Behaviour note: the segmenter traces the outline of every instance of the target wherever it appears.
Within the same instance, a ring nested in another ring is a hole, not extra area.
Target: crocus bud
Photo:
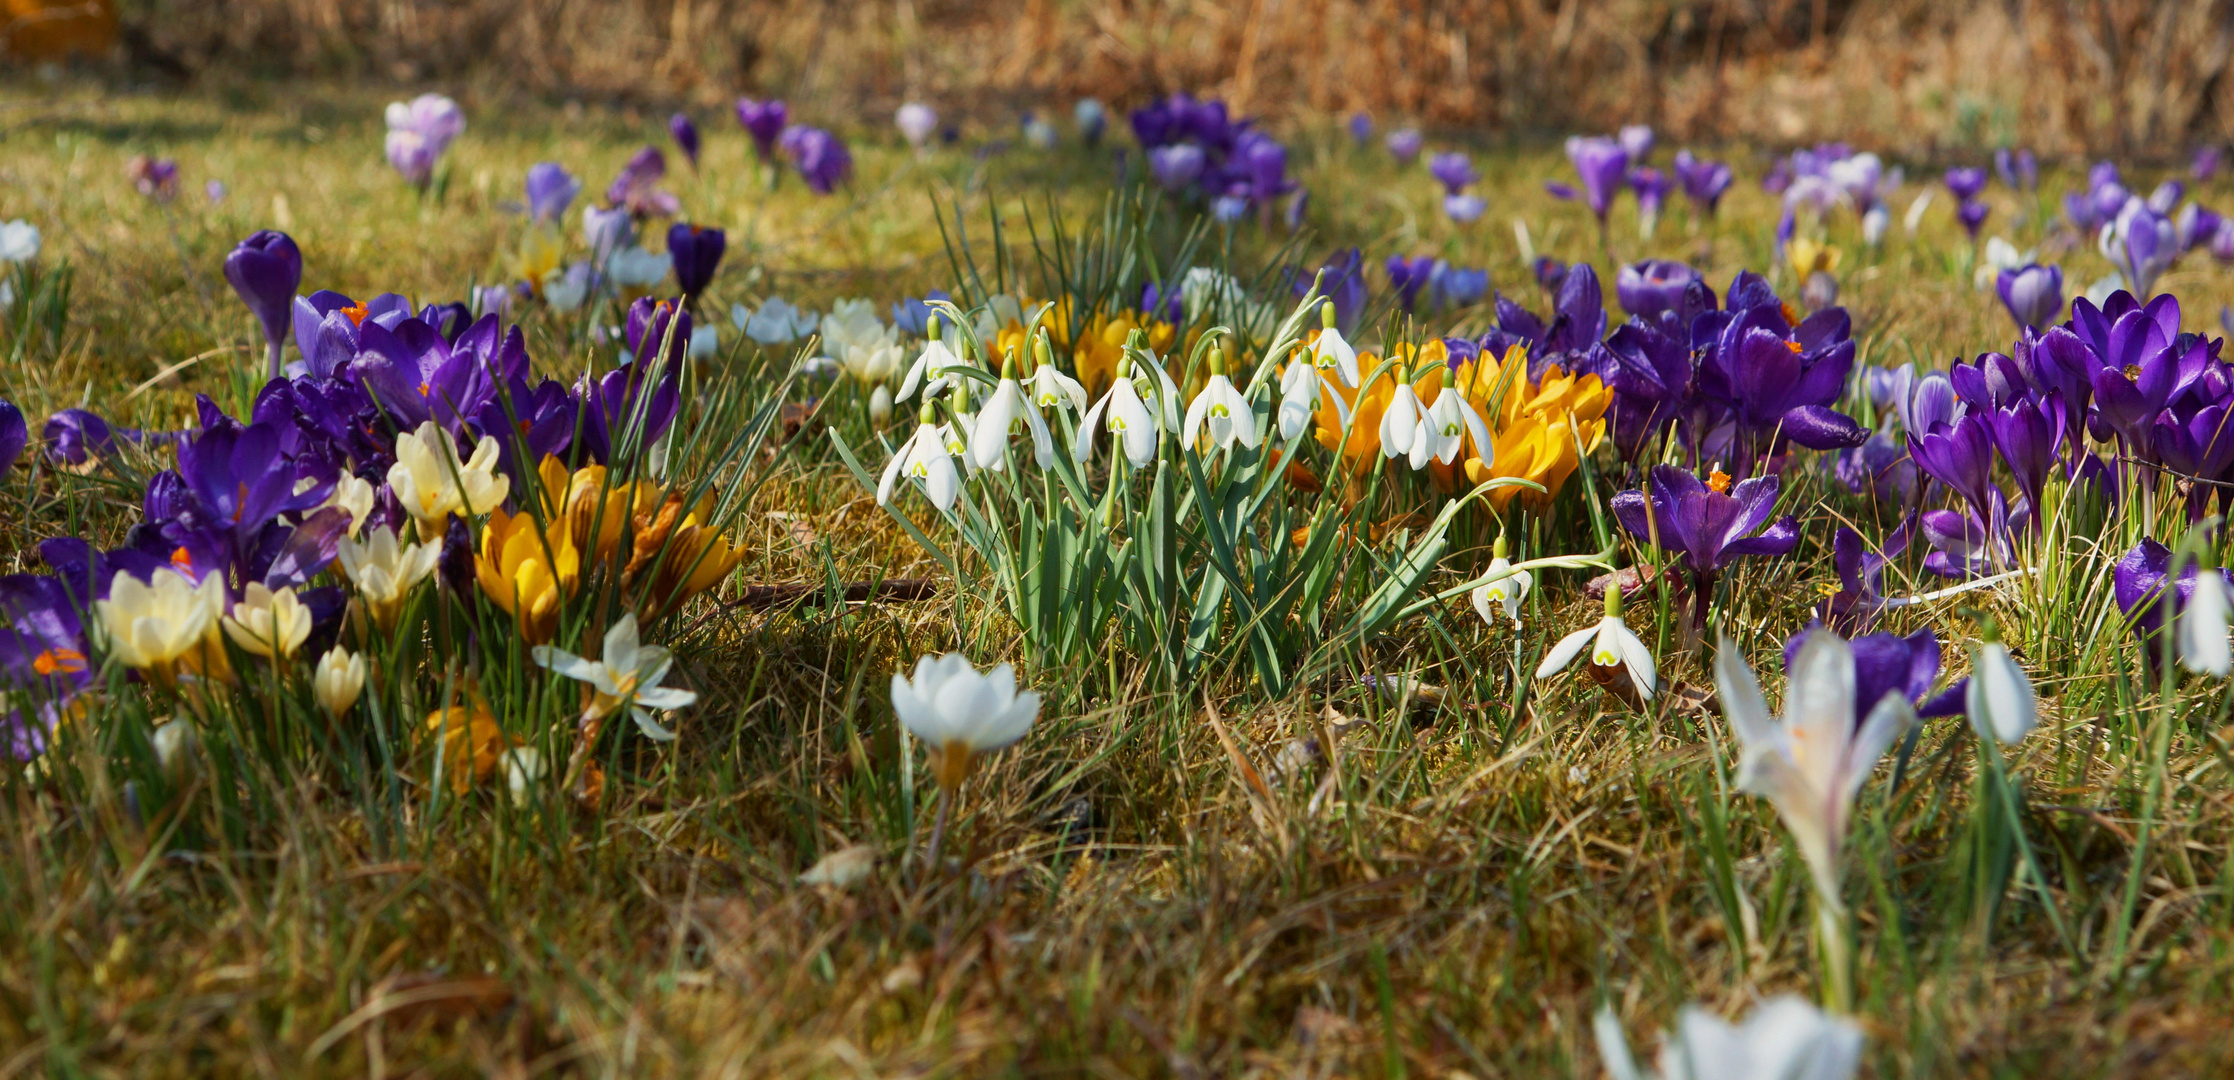
[[[0,480],[5,480],[8,473],[28,442],[28,431],[26,419],[20,409],[12,403],[0,398]]]
[[[292,325],[294,299],[302,278],[302,256],[295,242],[284,233],[263,229],[243,241],[224,259],[224,275],[240,298],[258,318],[268,346],[268,378],[278,378],[281,373],[281,347]]]
[[[673,260],[673,272],[686,299],[695,299],[711,281],[725,253],[726,237],[724,230],[683,223],[678,223],[670,228],[668,235],[668,250]]]
[[[686,114],[677,112],[668,121],[671,134],[695,171],[698,165],[701,147],[699,134],[694,124]]]
[[[889,386],[880,383],[873,390],[868,403],[869,416],[873,424],[879,427],[888,425],[893,415],[893,396]]]
[[[911,147],[920,153],[936,129],[938,121],[937,114],[929,106],[916,102],[909,102],[902,105],[895,114],[895,124]]]
[[[346,716],[360,697],[366,678],[367,664],[361,655],[353,655],[345,648],[337,645],[320,658],[313,676],[313,690],[317,701],[335,720]]]

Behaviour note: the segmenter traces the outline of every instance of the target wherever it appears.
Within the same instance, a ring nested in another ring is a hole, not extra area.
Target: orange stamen
[[[35,672],[42,676],[51,676],[59,672],[78,673],[87,670],[86,659],[82,653],[69,649],[59,649],[42,652],[32,660],[32,666]]]
[[[341,313],[349,317],[354,325],[361,327],[362,323],[369,313],[368,306],[363,302],[359,302],[351,307],[340,309]]]
[[[1731,481],[1731,477],[1719,469],[1719,468],[1712,469],[1707,480],[1707,487],[1712,491],[1719,494],[1727,494]]]

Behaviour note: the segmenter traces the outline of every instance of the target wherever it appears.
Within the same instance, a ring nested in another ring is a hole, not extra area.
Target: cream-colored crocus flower
[[[242,650],[267,658],[291,658],[309,635],[314,620],[311,611],[302,604],[290,586],[273,591],[260,582],[252,582],[246,587],[244,597],[221,622],[225,633]]]
[[[361,695],[367,677],[367,666],[364,657],[337,645],[320,658],[313,676],[313,691],[317,701],[336,719],[347,715]]]
[[[164,685],[174,685],[180,662],[208,647],[213,625],[225,609],[225,588],[221,575],[206,575],[198,585],[176,570],[160,567],[145,584],[122,570],[113,579],[108,599],[95,602],[95,610],[109,636],[111,652],[120,663],[145,672]]]
[[[409,592],[435,570],[440,554],[440,541],[415,544],[400,543],[392,527],[382,525],[362,543],[344,536],[338,546],[338,562],[370,609],[376,623],[383,629],[392,627]]]
[[[677,736],[654,719],[649,710],[671,710],[687,706],[697,700],[694,691],[660,686],[674,659],[665,647],[641,644],[635,615],[627,613],[612,625],[602,642],[602,659],[594,662],[549,645],[537,645],[531,653],[537,663],[555,673],[590,685],[590,701],[584,713],[585,720],[601,719],[626,706],[642,734],[657,741],[671,741]]]
[[[339,507],[350,515],[350,534],[355,535],[360,524],[370,515],[377,497],[377,490],[373,484],[351,474],[343,473],[337,480],[333,493],[322,507]]]
[[[397,438],[396,461],[388,473],[389,487],[418,524],[418,536],[424,540],[440,540],[449,513],[484,514],[502,504],[509,493],[510,478],[496,473],[499,449],[495,439],[481,439],[470,458],[461,460],[453,437],[430,420],[411,433]]]

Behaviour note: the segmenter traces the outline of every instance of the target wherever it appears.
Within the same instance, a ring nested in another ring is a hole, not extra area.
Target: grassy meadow
[[[838,432],[874,477],[887,455],[842,382],[793,438],[755,449],[737,574],[668,625],[680,684],[699,692],[674,744],[615,752],[601,803],[434,797],[426,747],[393,763],[394,786],[283,755],[180,786],[174,811],[150,828],[101,755],[79,747],[59,779],[23,769],[0,786],[0,1076],[1601,1076],[1590,1016],[1611,1003],[1642,1053],[1686,1001],[1733,1016],[1770,993],[1818,994],[1807,871],[1771,807],[1733,786],[1737,752],[1702,648],[1646,608],[1629,617],[1659,653],[1662,693],[1638,710],[1578,677],[1529,678],[1548,643],[1599,618],[1586,569],[1541,572],[1521,631],[1477,619],[1462,593],[1360,641],[1331,633],[1276,695],[1240,660],[1177,683],[1120,636],[1065,658],[1036,654],[985,590],[962,587],[859,484],[824,431]],[[515,274],[526,166],[559,160],[597,192],[639,145],[666,145],[685,217],[728,230],[729,253],[699,309],[722,333],[685,416],[719,441],[776,400],[808,401],[792,350],[759,350],[728,324],[731,303],[893,301],[957,285],[953,250],[1035,294],[1054,225],[1087,236],[1116,188],[1122,119],[1102,148],[1031,149],[1011,127],[959,120],[960,140],[914,156],[881,118],[802,115],[850,138],[856,176],[827,198],[790,179],[769,193],[731,116],[699,114],[707,149],[695,174],[667,142],[663,114],[470,95],[440,201],[414,194],[381,159],[381,93],[261,83],[178,98],[20,81],[0,87],[0,220],[29,219],[45,234],[40,266],[74,274],[60,335],[8,330],[0,391],[33,421],[77,405],[134,428],[185,428],[201,394],[244,416],[263,380],[258,326],[219,273],[225,252],[257,228],[285,229],[304,251],[304,288],[444,301]],[[2041,690],[2041,733],[2009,750],[2042,875],[1982,879],[1974,737],[1961,720],[1936,720],[1863,790],[1847,857],[1865,1077],[2212,1076],[2234,1067],[2234,743],[2224,682],[2153,683],[2110,595],[2110,564],[2145,532],[2182,534],[2173,501],[2146,511],[2056,514],[2027,556],[2038,575],[1890,612],[1885,630],[1936,629],[1953,676],[1989,614]],[[1542,190],[1571,172],[1559,148],[1430,131],[1429,148],[1471,151],[1490,211],[1467,227],[1445,218],[1436,181],[1321,119],[1277,127],[1311,196],[1306,233],[1207,229],[1201,260],[1241,268],[1361,246],[1378,299],[1391,253],[1489,268],[1493,289],[1545,311],[1519,248],[1598,265],[1612,308],[1612,264],[1585,209]],[[1948,163],[1984,164],[1986,153],[1910,163],[1882,246],[1866,246],[1851,213],[1826,223],[1862,364],[1937,366],[2009,346],[2014,332],[1940,192],[1912,236],[1899,217]],[[924,766],[893,720],[888,678],[922,654],[959,648],[981,664],[1010,659],[1045,702],[1031,735],[978,770],[954,807],[945,873],[917,859],[933,804]],[[1831,480],[1827,455],[1800,454],[1780,503],[1804,531],[1793,556],[1737,563],[1716,616],[1776,692],[1779,650],[1833,585],[1832,526],[1879,535],[1896,519]],[[89,472],[20,463],[0,488],[0,572],[38,571],[37,540],[64,534],[120,542],[163,453],[134,451]],[[1779,205],[1757,183],[1776,147],[1718,146],[1740,177],[1712,222],[1674,198],[1649,240],[1625,199],[1609,229],[1617,258],[1686,260],[1721,291],[1738,269],[1770,270]],[[1531,558],[1622,545],[1621,565],[1650,558],[1592,507],[1636,478],[1604,452],[1519,531]],[[1355,521],[1354,596],[1437,505],[1424,488],[1366,477],[1317,496]],[[2048,162],[2037,198],[1994,186],[1984,232],[2052,257],[2046,223],[2087,162]],[[594,323],[526,306],[522,320],[537,371],[565,380],[614,353]],[[2161,279],[2194,330],[2216,335],[2234,274],[2198,251]],[[1479,508],[1461,513],[1430,592],[1474,576],[1497,527]],[[176,157],[181,190],[168,204],[141,196],[124,174],[134,154]],[[850,889],[799,883],[820,859],[856,848],[876,869]],[[932,578],[922,598],[833,604],[844,582]],[[121,691],[70,722],[139,724],[157,707]],[[2110,268],[2085,245],[2056,254],[2074,294]],[[1483,304],[1429,317],[1424,332],[1487,330],[1495,313]],[[1913,555],[1888,571],[1889,595],[1937,589]],[[1415,678],[1444,692],[1389,701],[1364,676]],[[748,590],[800,584],[812,603],[773,609]],[[1143,242],[1176,246],[1185,227],[1168,212]],[[2225,177],[2189,193],[2234,211]]]

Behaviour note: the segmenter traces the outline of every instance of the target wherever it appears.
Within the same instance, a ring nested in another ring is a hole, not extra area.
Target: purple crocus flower
[[[1840,450],[1834,467],[1834,474],[1851,492],[1883,505],[1898,506],[1908,504],[1915,487],[1917,470],[1903,443],[1884,431],[1874,432],[1861,446]]]
[[[18,407],[5,399],[0,399],[0,481],[4,481],[8,473],[28,443],[28,431],[26,419]]]
[[[1373,129],[1373,122],[1368,114],[1361,111],[1352,114],[1348,119],[1346,127],[1349,135],[1357,145],[1362,146],[1369,140]]]
[[[1365,305],[1367,289],[1364,278],[1362,254],[1357,247],[1338,251],[1322,264],[1323,280],[1319,284],[1321,295],[1335,304],[1337,326],[1346,334],[1352,333]],[[1288,274],[1292,294],[1300,299],[1311,290],[1316,274],[1291,269]]]
[[[1720,199],[1734,181],[1732,171],[1726,163],[1700,160],[1687,149],[1678,152],[1674,160],[1675,175],[1687,198],[1708,217],[1715,216]]]
[[[1985,414],[1996,447],[2007,464],[2028,507],[2039,507],[2046,481],[2056,461],[2065,424],[2064,406],[2060,396],[2052,393],[2042,401],[2019,400]],[[2216,452],[2222,455],[2221,468],[2227,460],[2234,460],[2234,432],[2230,432]]]
[[[1467,154],[1456,152],[1435,154],[1430,158],[1429,169],[1432,176],[1445,187],[1448,195],[1459,195],[1467,187],[1480,179],[1480,174],[1473,167]]]
[[[2024,267],[2000,270],[1996,280],[1997,292],[2005,307],[2021,329],[2040,331],[2052,323],[2063,308],[2063,276],[2060,266],[2028,264]]]
[[[1716,576],[1734,559],[1747,556],[1781,556],[1792,552],[1800,540],[1795,518],[1789,515],[1769,526],[1781,483],[1775,475],[1763,475],[1731,484],[1728,477],[1716,472],[1705,481],[1678,466],[1658,465],[1651,472],[1646,490],[1619,492],[1610,502],[1616,518],[1629,533],[1672,554],[1680,554],[1690,569],[1695,598],[1694,624],[1704,627]]]
[[[1469,224],[1479,219],[1486,210],[1486,201],[1481,197],[1470,194],[1453,194],[1444,196],[1442,205],[1447,217],[1458,224]]]
[[[2214,178],[2222,163],[2222,149],[2216,145],[2207,145],[2196,148],[2191,163],[2191,175],[2197,182],[2206,182]]]
[[[1658,169],[1647,167],[1632,168],[1627,175],[1627,183],[1638,199],[1640,215],[1649,220],[1656,218],[1665,200],[1666,195],[1674,187],[1674,180]]]
[[[656,146],[645,146],[632,155],[606,191],[606,201],[614,206],[625,208],[636,218],[670,216],[680,211],[679,199],[658,187],[668,171],[664,154]]]
[[[1424,138],[1418,130],[1413,128],[1404,128],[1390,133],[1384,141],[1386,148],[1400,166],[1410,166],[1418,157],[1424,146]]]
[[[95,413],[79,408],[69,408],[51,415],[42,427],[42,439],[49,459],[60,464],[81,466],[96,458],[106,457],[114,452],[116,439],[110,425]]]
[[[1845,310],[1829,307],[1788,330],[1778,309],[1760,304],[1734,319],[1721,332],[1702,370],[1702,383],[1726,393],[1741,456],[1737,464],[1741,474],[1749,473],[1758,459],[1780,452],[1786,441],[1819,451],[1861,445],[1869,432],[1833,408],[1843,391],[1855,351]]]
[[[539,225],[554,225],[561,220],[573,200],[581,190],[582,182],[557,162],[542,162],[529,167],[526,177],[526,194],[530,219]]]
[[[501,392],[482,406],[474,421],[481,436],[497,438],[501,469],[515,481],[515,498],[526,489],[526,473],[546,456],[564,454],[571,443],[582,408],[561,383],[547,379],[531,391],[524,379],[511,379]],[[530,468],[522,468],[522,450]]]
[[[2185,193],[2185,185],[2177,179],[2167,179],[2160,183],[2145,200],[2150,210],[2162,215],[2171,215]]]
[[[779,138],[788,125],[788,112],[786,104],[780,100],[759,101],[741,97],[736,101],[735,110],[740,124],[752,139],[757,156],[765,163],[773,160]]]
[[[1904,553],[1910,541],[1916,518],[1908,516],[1888,535],[1879,548],[1872,549],[1860,533],[1845,525],[1838,526],[1834,534],[1834,567],[1840,579],[1840,588],[1816,606],[1816,617],[1842,634],[1864,634],[1873,627],[1889,604],[1881,592],[1884,569]]]
[[[1655,140],[1653,129],[1647,125],[1625,125],[1619,130],[1616,140],[1627,156],[1630,163],[1641,165],[1649,157],[1654,146]]]
[[[497,316],[485,315],[450,343],[428,322],[415,318],[402,320],[391,330],[370,320],[360,328],[360,356],[348,369],[349,381],[368,385],[379,405],[394,418],[398,427],[409,429],[432,419],[456,434],[461,423],[479,413],[481,406],[496,395],[499,384],[525,376],[529,367],[522,334],[517,326],[500,335]]]
[[[698,167],[701,148],[701,142],[699,132],[687,114],[679,112],[672,115],[668,122],[669,131],[694,170]]]
[[[1435,259],[1431,256],[1423,255],[1408,260],[1401,256],[1393,255],[1387,258],[1386,266],[1391,286],[1396,295],[1398,306],[1407,312],[1413,311],[1419,294],[1428,283],[1435,267]]]
[[[293,299],[302,279],[302,256],[295,242],[284,233],[263,229],[244,240],[226,257],[223,268],[227,281],[261,323],[268,349],[268,379],[281,376],[282,346],[291,324]]]
[[[2181,252],[2175,226],[2171,220],[2139,200],[2129,198],[2112,221],[2101,241],[2104,254],[2122,271],[2139,296],[2151,296],[2155,279],[2173,263]]]
[[[1616,293],[1620,306],[1633,317],[1649,321],[1657,320],[1661,313],[1681,308],[1687,287],[1701,278],[1698,272],[1686,264],[1671,260],[1648,260],[1622,267],[1617,274]]]
[[[850,153],[842,141],[826,130],[793,124],[780,135],[780,151],[790,160],[810,189],[819,194],[829,194],[852,175],[852,162]]]
[[[1566,152],[1581,181],[1581,194],[1595,217],[1603,224],[1610,210],[1613,198],[1626,174],[1629,163],[1629,156],[1619,143],[1610,138],[1574,136],[1566,140]]]
[[[1958,166],[1948,169],[1944,175],[1944,181],[1951,194],[1960,202],[1974,201],[1984,190],[1988,176],[1983,168]]]
[[[646,396],[650,365],[639,360],[616,368],[594,383],[585,375],[575,388],[584,406],[582,423],[574,446],[578,460],[611,465],[617,450],[625,456],[657,442],[671,426],[678,408],[681,364],[665,363],[663,375]],[[677,351],[687,346],[687,326],[677,324],[686,336],[674,340]],[[655,333],[654,347],[661,338]]]
[[[126,174],[140,194],[162,203],[169,203],[176,195],[178,179],[178,166],[176,160],[168,158],[154,158],[138,154],[127,163]]]
[[[1148,151],[1150,170],[1158,185],[1168,192],[1176,193],[1190,187],[1203,175],[1206,165],[1206,156],[1201,147],[1188,143],[1182,143],[1156,147]]]
[[[1442,260],[1437,260],[1429,277],[1430,304],[1439,310],[1470,305],[1478,302],[1488,293],[1489,272],[1482,268],[1465,268],[1453,266]]]
[[[921,299],[910,297],[894,303],[891,308],[892,322],[896,330],[904,337],[924,337],[927,332],[928,321],[934,310],[930,305],[929,301],[952,300],[946,290],[932,289]],[[1144,305],[1144,310],[1153,305]]]
[[[679,300],[655,300],[649,296],[636,299],[628,311],[626,338],[631,354],[645,359],[647,350],[658,349],[663,343],[667,346],[666,359],[670,365],[679,365],[684,358],[692,330],[692,322],[688,312]]]
[[[1958,204],[1956,211],[1957,220],[1963,227],[1970,238],[1975,241],[1980,229],[1990,212],[1990,207],[1981,200],[1967,200]]]
[[[1952,423],[1935,423],[1927,431],[1910,430],[1907,439],[1910,456],[1924,473],[1941,482],[1983,514],[1989,506],[1994,453],[1993,424],[1985,414],[1971,413]]]
[[[387,130],[384,147],[389,161],[408,183],[424,188],[430,180],[435,165],[451,143],[465,129],[465,117],[456,102],[441,94],[423,94],[409,102],[395,102],[388,105],[385,114]]]
[[[2164,648],[2158,636],[2167,623],[2165,584],[2170,575],[2173,552],[2155,539],[2145,538],[2120,559],[2113,571],[2113,595],[2141,643],[2144,660],[2153,673],[2163,658]],[[2181,571],[2172,589],[2171,604],[2174,612],[2192,599],[2201,571],[2193,559],[2183,560]],[[2234,578],[2228,578],[2225,569],[2212,569],[2230,585],[2234,588]]]
[[[1531,267],[1532,275],[1543,290],[1550,293],[1556,293],[1561,288],[1568,271],[1568,265],[1549,255],[1539,255]]]
[[[678,222],[670,228],[667,238],[668,250],[673,260],[673,270],[686,302],[694,301],[710,282],[725,253],[726,237],[723,230]]]

